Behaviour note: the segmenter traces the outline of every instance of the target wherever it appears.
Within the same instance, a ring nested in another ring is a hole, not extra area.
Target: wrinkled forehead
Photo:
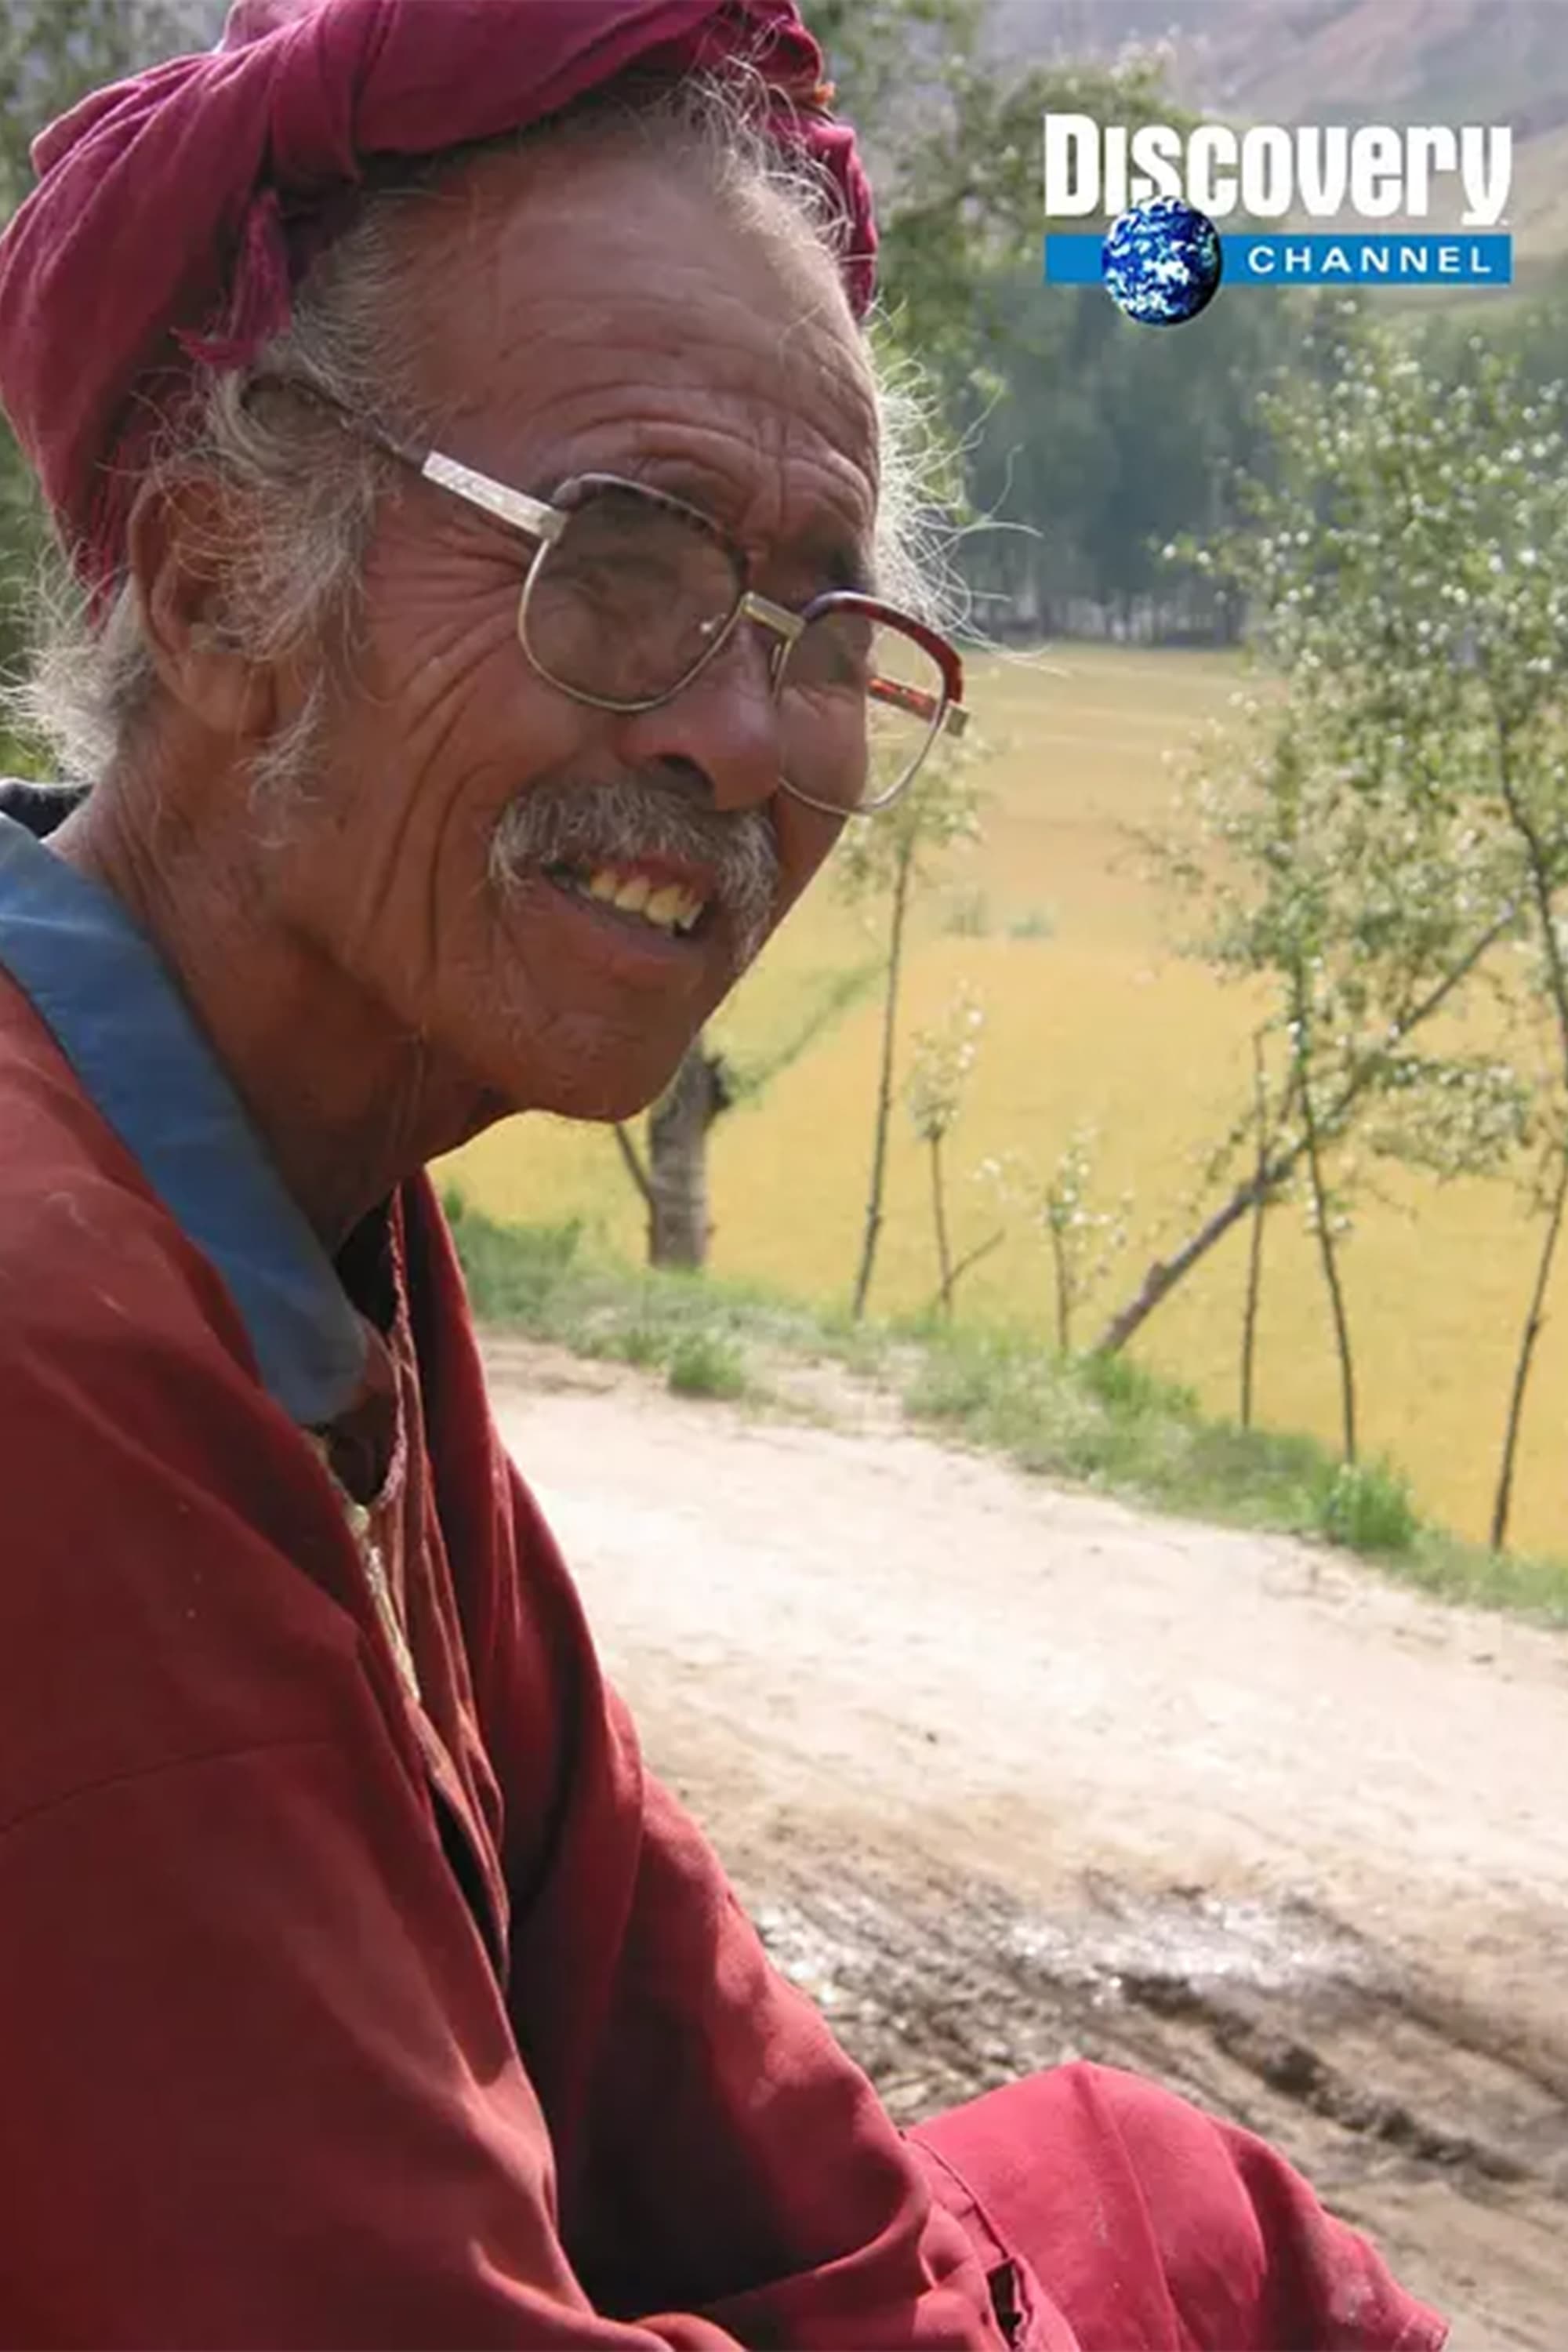
[[[547,146],[482,160],[438,192],[410,226],[405,300],[417,307],[416,369],[434,415],[461,422],[473,456],[535,487],[553,473],[600,468],[667,478],[675,468],[731,529],[782,530],[799,516],[764,519],[767,509],[818,501],[868,543],[874,528],[878,482],[878,413],[867,356],[833,259],[783,200],[766,192],[742,210],[717,196],[699,168],[591,145],[553,155]]]

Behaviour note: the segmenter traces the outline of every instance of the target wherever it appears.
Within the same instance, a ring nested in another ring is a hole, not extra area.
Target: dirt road
[[[1568,1639],[1431,1602],[1300,1545],[1156,1518],[1092,1496],[1067,1495],[904,1432],[888,1402],[835,1389],[836,1429],[674,1400],[640,1377],[506,1343],[491,1352],[500,1424],[567,1549],[611,1672],[634,1706],[651,1759],[709,1828],[782,1965],[811,1990],[903,2118],[1074,2053],[1145,2068],[1284,2144],[1336,2207],[1375,2234],[1407,2283],[1456,2316],[1455,2352],[1560,2352],[1568,2342]]]

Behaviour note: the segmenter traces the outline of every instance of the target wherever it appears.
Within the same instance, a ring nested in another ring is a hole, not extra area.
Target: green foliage
[[[1247,526],[1179,552],[1250,609],[1255,644],[1276,680],[1199,773],[1192,808],[1196,840],[1166,852],[1165,871],[1204,910],[1191,944],[1222,971],[1268,983],[1276,1009],[1260,1042],[1258,1085],[1281,1111],[1262,1193],[1273,1198],[1299,1160],[1306,1169],[1340,1354],[1346,1458],[1354,1459],[1355,1405],[1349,1325],[1335,1253],[1349,1226],[1357,1169],[1343,1147],[1357,1126],[1373,1152],[1445,1176],[1512,1174],[1544,1223],[1534,1293],[1523,1320],[1493,1517],[1494,1541],[1502,1546],[1525,1391],[1568,1192],[1568,971],[1563,928],[1568,877],[1568,719],[1560,686],[1568,650],[1568,404],[1561,387],[1533,387],[1513,356],[1472,338],[1447,353],[1448,371],[1358,303],[1333,297],[1318,307],[1305,369],[1280,381],[1261,404],[1274,450],[1270,471],[1248,486]],[[1503,1008],[1514,1054],[1465,1050],[1451,1028],[1483,993],[1494,1030]],[[1441,1051],[1418,1035],[1439,1011],[1451,1027]],[[1271,1032],[1281,1066],[1270,1083],[1264,1049]],[[1362,1510],[1360,1491],[1348,1489],[1332,1508]]]
[[[1080,1376],[1087,1390],[1106,1406],[1127,1412],[1149,1412],[1169,1408],[1196,1416],[1199,1410],[1195,1391],[1152,1374],[1129,1356],[1089,1355],[1081,1362]]]
[[[1521,382],[1541,394],[1568,380],[1568,257],[1559,257],[1531,292],[1500,303],[1489,298],[1485,305],[1486,342],[1516,368]],[[1424,358],[1438,375],[1447,379],[1460,373],[1465,351],[1482,312],[1437,313],[1422,339]]]
[[[1098,1138],[1093,1129],[1081,1124],[1071,1132],[1058,1158],[1042,1177],[1020,1152],[1008,1152],[984,1162],[979,1174],[991,1185],[1005,1213],[1020,1213],[1046,1244],[1051,1265],[1057,1348],[1065,1356],[1072,1350],[1079,1312],[1103,1282],[1129,1237],[1131,1200],[1127,1194],[1112,1204],[1101,1202],[1096,1195],[1094,1161]]]
[[[8,0],[0,18],[0,214],[8,216],[34,184],[29,149],[38,131],[68,111],[85,93],[165,57],[210,45],[218,11],[206,0]]]
[[[509,1327],[584,1355],[669,1372],[679,1357],[700,1383],[705,1360],[712,1360],[716,1381],[726,1377],[721,1358],[738,1349],[741,1340],[771,1335],[790,1345],[818,1328],[818,1318],[732,1285],[717,1294],[704,1274],[680,1270],[647,1270],[636,1276],[603,1250],[579,1221],[541,1225],[503,1225],[472,1207],[454,1187],[441,1196],[475,1315],[481,1322]]]
[[[890,807],[850,826],[840,844],[835,876],[842,896],[863,908],[883,893],[889,899],[889,950],[883,1003],[882,1036],[875,1094],[872,1151],[865,1226],[853,1292],[853,1313],[862,1315],[868,1295],[882,1222],[888,1142],[892,1107],[904,937],[912,891],[930,881],[936,864],[954,847],[979,837],[981,795],[974,773],[984,750],[972,729],[962,740],[944,739],[934,746],[914,780]],[[944,1249],[943,1292],[952,1296]]]
[[[575,1271],[583,1236],[581,1222],[506,1229],[469,1208],[458,1188],[448,1188],[442,1196],[476,1314],[488,1321],[533,1323],[542,1318]]]
[[[832,870],[838,891],[849,903],[861,905],[893,890],[928,886],[944,856],[980,837],[983,794],[977,773],[986,751],[972,728],[959,742],[944,738],[932,750],[910,786],[890,807],[853,822],[841,838]]]
[[[595,1357],[616,1360],[639,1369],[662,1367],[669,1348],[668,1337],[655,1325],[635,1319],[592,1344],[589,1351]]]
[[[1406,1478],[1388,1463],[1340,1464],[1321,1491],[1318,1520],[1319,1530],[1331,1541],[1363,1555],[1405,1554],[1413,1550],[1420,1527]]]
[[[216,14],[209,0],[7,0],[0,15],[0,222],[8,218],[34,184],[29,149],[37,131],[64,113],[87,92],[163,58],[211,44]],[[32,478],[7,429],[0,420],[0,673],[14,668],[29,635],[29,603],[47,531]],[[26,746],[6,751],[6,772],[36,772],[33,754]]]
[[[1270,1099],[1314,1111],[1327,1144],[1348,1128],[1340,1105],[1352,1106],[1375,1155],[1418,1163],[1443,1176],[1497,1173],[1525,1136],[1528,1097],[1517,1070],[1500,1055],[1430,1048],[1416,1015],[1511,905],[1504,885],[1487,872],[1468,805],[1433,780],[1446,775],[1439,751],[1421,777],[1394,781],[1387,773],[1388,745],[1376,699],[1352,718],[1344,665],[1312,654],[1304,678],[1292,667],[1288,702],[1255,698],[1240,729],[1207,753],[1185,805],[1186,842],[1163,847],[1163,873],[1199,910],[1184,943],[1227,977],[1266,981],[1274,991],[1274,1012],[1263,1033]],[[1384,781],[1363,789],[1358,772],[1380,763]],[[1274,608],[1259,600],[1260,626]]]
[[[865,141],[879,198],[880,283],[892,320],[953,397],[980,384],[976,332],[996,315],[996,296],[1011,270],[1037,258],[1041,228],[1041,117],[1047,109],[1076,109],[1133,121],[1153,119],[1163,105],[1154,67],[1136,58],[1116,67],[999,66],[987,46],[984,0],[805,0],[804,13],[825,47],[841,107]]]
[[[1205,1420],[1191,1391],[1162,1380],[1121,1356],[1065,1362],[1026,1344],[965,1331],[934,1345],[907,1397],[911,1412],[960,1430],[969,1441],[1000,1448],[1037,1474],[1107,1485],[1211,1517],[1313,1535],[1372,1559],[1413,1559],[1424,1536],[1404,1475],[1387,1463],[1352,1467],[1339,1464],[1313,1439]],[[1568,1603],[1568,1577],[1560,1596]]]
[[[939,1284],[933,1312],[951,1318],[954,1310],[956,1285],[964,1274],[1005,1237],[1000,1232],[955,1260],[952,1246],[943,1149],[959,1118],[978,1053],[984,1015],[981,1001],[967,982],[961,982],[952,993],[941,1022],[917,1034],[904,1095],[918,1138],[927,1150]]]
[[[1027,528],[975,531],[963,546],[963,569],[976,594],[978,616],[1047,634],[1073,634],[1089,622],[1129,629],[1158,622],[1160,635],[1230,641],[1241,617],[1211,577],[1167,564],[1161,551],[1185,532],[1207,535],[1236,518],[1237,478],[1264,463],[1267,446],[1258,413],[1258,384],[1292,359],[1301,333],[1302,304],[1295,295],[1217,301],[1196,326],[1152,334],[1128,322],[1098,287],[1042,287],[1037,257],[995,289],[979,366],[989,391],[973,399],[958,420],[971,445],[968,495],[975,513]]]
[[[961,982],[952,993],[940,1022],[917,1033],[913,1042],[910,1071],[905,1082],[905,1097],[918,1138],[924,1143],[943,1142],[958,1120],[967,1083],[973,1075],[984,1020],[984,1006],[969,984]]]
[[[669,1352],[667,1383],[673,1393],[692,1398],[734,1400],[744,1394],[748,1384],[743,1362],[731,1340],[705,1330],[696,1330],[680,1337]]]
[[[879,280],[894,341],[913,352],[937,383],[945,428],[966,447],[969,510],[1005,527],[971,532],[960,555],[982,627],[1064,628],[1083,599],[1100,615],[1129,619],[1134,599],[1159,595],[1168,625],[1226,633],[1233,624],[1207,583],[1191,578],[1178,592],[1159,568],[1158,545],[1183,530],[1213,530],[1231,513],[1229,483],[1262,449],[1253,387],[1295,348],[1302,312],[1293,297],[1218,301],[1193,332],[1147,334],[1122,319],[1099,288],[1043,287],[1040,121],[1046,110],[1071,110],[1128,124],[1187,120],[1164,89],[1158,60],[1131,51],[1115,63],[1001,61],[985,40],[985,0],[806,0],[805,15],[826,46],[843,110],[861,131],[876,187],[880,226]]]
[[[932,1343],[905,1395],[909,1410],[985,1447],[1002,1451],[1033,1474],[1121,1491],[1220,1520],[1310,1534],[1325,1534],[1323,1496],[1333,1486],[1337,1466],[1321,1445],[1310,1438],[1240,1429],[1203,1418],[1190,1391],[1122,1359],[1065,1360],[1028,1341],[965,1328]],[[1332,1539],[1350,1544],[1358,1526],[1348,1517]]]

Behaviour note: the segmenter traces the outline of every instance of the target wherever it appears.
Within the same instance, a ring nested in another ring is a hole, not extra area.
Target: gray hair
[[[807,256],[838,257],[846,226],[830,184],[802,152],[768,135],[760,78],[741,68],[714,78],[611,92],[539,129],[436,158],[370,190],[353,222],[306,274],[289,325],[245,368],[205,374],[195,398],[149,456],[147,475],[169,488],[199,474],[217,499],[215,546],[222,594],[213,625],[256,662],[278,659],[312,643],[321,649],[315,684],[298,717],[265,748],[251,774],[256,800],[307,781],[327,709],[329,681],[351,666],[363,565],[385,480],[384,460],[331,420],[260,391],[264,379],[285,374],[316,387],[342,411],[371,415],[408,439],[434,438],[416,394],[417,359],[398,300],[411,208],[485,154],[552,142],[645,144],[663,161],[697,171],[731,218]],[[28,679],[14,698],[23,721],[49,743],[61,778],[89,786],[129,748],[156,704],[157,675],[132,583],[122,579],[97,625],[57,595]],[[945,459],[916,370],[883,362],[875,329],[867,338],[882,433],[878,567],[883,593],[939,622],[949,598],[942,493]]]

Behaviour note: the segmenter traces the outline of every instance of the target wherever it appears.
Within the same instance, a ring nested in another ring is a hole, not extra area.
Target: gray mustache
[[[752,961],[766,937],[779,893],[780,863],[771,824],[760,809],[726,814],[702,808],[667,789],[627,780],[601,783],[542,783],[523,793],[504,814],[492,836],[489,862],[491,879],[500,888],[515,887],[528,867],[552,864],[633,864],[639,856],[694,862],[709,868],[736,942],[736,969]]]

